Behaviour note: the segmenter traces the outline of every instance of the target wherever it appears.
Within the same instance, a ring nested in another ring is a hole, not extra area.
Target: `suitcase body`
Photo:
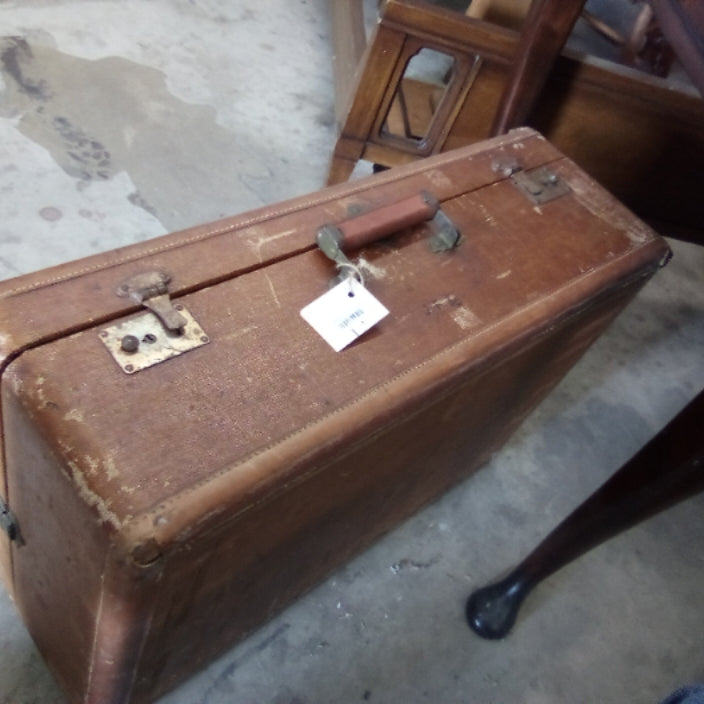
[[[377,537],[484,463],[567,371],[667,257],[667,245],[536,133],[528,129],[269,208],[4,282],[0,291],[0,343],[2,356],[3,528],[0,556],[5,581],[37,645],[72,703],[150,702],[275,613]],[[399,232],[346,253],[370,291],[390,313],[347,348],[336,353],[302,318],[299,311],[326,292],[337,267],[315,244],[319,226],[347,221],[351,216],[384,234],[394,218]],[[439,201],[443,216],[416,223],[396,216],[395,202],[413,202],[426,191]],[[436,247],[450,220],[460,232],[459,242]]]

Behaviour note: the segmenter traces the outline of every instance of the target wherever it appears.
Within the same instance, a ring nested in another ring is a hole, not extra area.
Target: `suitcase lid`
[[[668,253],[666,244],[536,133],[523,128],[499,138],[281,204],[4,282],[0,288],[0,339],[3,391],[17,397],[32,415],[83,498],[127,550],[151,537],[161,544],[184,540],[219,513],[234,517],[264,495],[329,461],[344,436],[348,445],[364,441],[413,398],[441,387],[471,364],[480,365],[499,347],[509,348],[537,328],[579,310],[586,301],[651,274]],[[436,197],[463,234],[458,249],[433,255],[427,248],[425,225],[408,229],[389,243],[374,244],[362,250],[371,291],[393,312],[390,318],[342,353],[334,353],[299,316],[300,309],[324,292],[334,267],[315,247],[315,232],[323,223],[344,221],[350,212],[378,208],[426,190]],[[138,273],[168,271],[170,299],[185,304],[211,343],[131,376],[118,367],[99,338],[106,326],[144,314],[135,300],[120,295],[120,285]],[[546,164],[570,188],[567,196],[542,204],[530,196],[531,182],[521,185],[520,176]]]
[[[0,282],[0,370],[24,350],[139,310],[133,299],[118,295],[118,286],[138,273],[164,271],[170,275],[169,291],[173,299],[315,248],[315,232],[322,223],[344,221],[350,213],[375,209],[426,190],[442,202],[509,179],[518,164],[524,173],[565,157],[531,128],[520,128],[502,136],[420,161],[365,179],[325,189],[318,192],[208,224],[165,235]],[[585,198],[589,190],[598,201],[589,206],[596,217],[611,221],[617,231],[626,233],[636,246],[642,244],[656,235],[617,201],[584,178]]]

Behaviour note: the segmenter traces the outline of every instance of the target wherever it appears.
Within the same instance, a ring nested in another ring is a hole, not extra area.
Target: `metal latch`
[[[168,290],[168,284],[172,278],[165,272],[152,271],[139,274],[129,278],[118,287],[117,295],[121,297],[128,297],[153,311],[161,321],[166,329],[176,332],[183,329],[187,322],[185,318],[172,304]]]
[[[510,179],[514,184],[529,200],[538,205],[544,204],[571,192],[570,186],[548,167],[544,166],[528,171],[516,170],[511,173]]]
[[[125,373],[131,374],[207,344],[210,339],[183,304],[171,302],[168,287],[171,277],[166,272],[152,271],[133,276],[121,284],[116,291],[118,296],[129,298],[147,308],[149,312],[101,330],[99,336],[117,363]]]
[[[14,514],[10,510],[4,500],[0,496],[0,528],[7,534],[11,541],[16,541],[19,545],[23,544],[17,520]]]

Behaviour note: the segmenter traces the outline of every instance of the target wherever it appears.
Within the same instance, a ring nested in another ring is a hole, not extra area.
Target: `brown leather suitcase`
[[[4,282],[0,290],[0,339],[2,366],[2,566],[7,585],[32,636],[71,701],[109,704],[151,701],[283,607],[364,546],[487,460],[669,255],[665,243],[535,132],[525,130],[254,212]],[[333,302],[322,312],[322,325],[355,341],[336,352],[300,313],[320,297]],[[377,323],[368,318],[379,301],[389,313]],[[327,289],[338,272],[343,277],[330,294]]]

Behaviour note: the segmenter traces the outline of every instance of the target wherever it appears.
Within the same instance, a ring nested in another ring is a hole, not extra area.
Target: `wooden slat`
[[[365,49],[366,44],[362,0],[333,0],[330,7],[332,24],[333,66],[336,89],[336,99],[335,108],[338,121],[343,119],[351,91],[354,85],[355,75]]]

